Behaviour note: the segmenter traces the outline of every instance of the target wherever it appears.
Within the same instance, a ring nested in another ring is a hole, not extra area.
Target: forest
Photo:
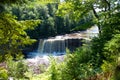
[[[120,80],[120,44],[120,0],[4,0],[0,1],[0,80]],[[59,62],[57,59],[52,56],[49,56],[49,66],[46,67],[46,64],[37,64],[38,69],[34,71],[33,68],[37,66],[29,66],[27,62],[25,57],[24,50],[25,49],[31,46],[36,43],[40,39],[47,39],[51,37],[54,37],[58,35],[62,35],[74,33],[80,31],[84,31],[93,26],[97,26],[99,32],[98,36],[94,37],[90,40],[87,41],[83,40],[83,44],[79,47],[72,51],[68,50],[70,49],[66,49],[66,54],[64,54],[64,60]],[[34,72],[37,71],[39,72]]]

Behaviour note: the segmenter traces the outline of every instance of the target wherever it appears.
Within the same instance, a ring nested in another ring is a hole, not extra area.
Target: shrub
[[[24,75],[26,71],[27,72],[28,71],[27,66],[27,64],[21,60],[16,61],[14,60],[13,60],[12,56],[8,55],[6,55],[10,57],[7,58],[6,64],[7,63],[8,76],[11,77],[16,78],[14,79],[19,79],[27,77]]]
[[[8,74],[6,73],[8,73],[6,69],[2,67],[0,67],[0,80],[7,80],[8,78]]]

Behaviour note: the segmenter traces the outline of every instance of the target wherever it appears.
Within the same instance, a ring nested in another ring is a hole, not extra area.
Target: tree
[[[15,56],[19,53],[21,53],[22,49],[24,46],[29,44],[35,41],[35,40],[30,39],[30,38],[27,34],[25,30],[30,29],[34,29],[34,25],[35,26],[39,23],[41,22],[38,20],[33,20],[19,21],[15,19],[18,19],[14,16],[6,12],[5,8],[4,10],[0,12],[0,33],[1,31],[0,38],[0,58],[1,56],[0,60],[5,60],[6,53],[7,54],[9,54],[13,56],[13,57],[17,57]],[[6,0],[2,2],[1,3],[4,7],[6,3],[7,5],[7,2],[12,3],[17,0]]]
[[[106,68],[108,68],[110,63],[112,62],[119,58],[119,43],[118,45],[119,40],[118,37],[119,39],[120,30],[120,26],[119,22],[120,18],[119,15],[120,17],[119,11],[120,13],[120,5],[119,7],[120,1],[118,0],[86,0],[65,0],[64,2],[60,4],[58,8],[59,8],[58,13],[61,16],[68,15],[68,14],[72,16],[70,17],[76,20],[82,19],[87,16],[92,15],[93,18],[90,19],[93,21],[93,25],[97,25],[99,29],[99,36],[91,41],[91,45],[90,45],[92,52],[93,57],[91,59],[92,62],[94,67],[101,69],[101,65],[104,65],[106,61],[107,63],[108,61]],[[108,46],[106,47],[106,42]],[[107,50],[105,49],[104,48],[107,48]],[[115,38],[114,36],[115,34]],[[112,68],[111,70],[113,70]],[[85,24],[86,26],[86,23]]]
[[[65,0],[64,2],[60,4],[58,9],[59,9],[58,11],[59,15],[64,16],[62,15],[70,14],[70,16],[76,20],[81,19],[82,19],[87,16],[92,15],[93,17],[93,21],[95,21],[94,25],[95,24],[98,26],[99,30],[100,34],[103,26],[102,25],[102,21],[107,18],[109,18],[111,13],[110,12],[118,5],[114,4],[119,2],[115,0],[111,1],[112,0],[96,0],[98,1],[94,0],[83,0],[85,1],[81,0],[74,0],[76,1],[70,0]]]
[[[27,30],[27,34],[32,38],[38,39],[41,38],[47,38],[52,36],[56,36],[56,35],[68,33],[73,31],[84,30],[88,27],[82,28],[83,27],[77,28],[75,27],[78,26],[79,26],[85,22],[92,21],[88,19],[87,19],[88,17],[84,19],[83,20],[85,21],[80,20],[82,21],[75,22],[77,21],[72,20],[70,17],[70,15],[65,15],[67,16],[61,17],[56,15],[56,12],[58,8],[58,4],[60,3],[49,3],[43,4],[39,2],[41,1],[35,0],[31,1],[30,0],[28,5],[28,3],[22,4],[16,4],[9,6],[5,7],[7,8],[7,12],[12,13],[12,14],[17,16],[18,18],[16,19],[20,20],[24,20],[39,19],[41,20],[41,24],[37,26],[36,27],[34,30]]]

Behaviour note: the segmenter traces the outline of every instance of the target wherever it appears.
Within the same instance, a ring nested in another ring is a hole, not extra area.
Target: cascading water
[[[41,56],[48,55],[62,55],[66,53],[66,48],[67,48],[71,51],[73,51],[78,47],[82,45],[82,40],[84,39],[88,39],[89,41],[92,37],[97,36],[98,32],[98,30],[97,26],[95,26],[85,31],[83,31],[75,33],[68,34],[54,37],[46,39],[40,39],[39,42],[38,48],[36,52],[31,52],[26,56],[29,57]]]
[[[38,48],[38,52],[40,55],[45,54],[55,54],[53,55],[58,54],[64,54],[65,52],[66,47],[65,44],[65,39],[59,39],[61,38],[57,39],[59,38],[55,38],[53,39],[44,39],[46,40],[40,39],[40,40]]]

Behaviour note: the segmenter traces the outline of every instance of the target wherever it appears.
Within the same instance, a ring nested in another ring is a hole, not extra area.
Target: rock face
[[[81,41],[84,39],[76,39],[72,38],[74,39],[66,39],[65,42],[66,48],[67,48],[71,51],[73,51],[77,48],[81,46],[82,46],[83,42]]]

